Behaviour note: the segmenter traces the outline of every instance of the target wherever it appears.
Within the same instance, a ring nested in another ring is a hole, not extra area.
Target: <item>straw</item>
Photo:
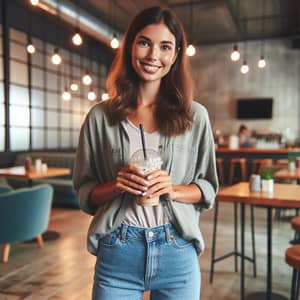
[[[142,146],[144,158],[144,160],[147,160],[147,156],[145,142],[144,132],[143,125],[141,124],[139,124],[140,132],[141,136]]]

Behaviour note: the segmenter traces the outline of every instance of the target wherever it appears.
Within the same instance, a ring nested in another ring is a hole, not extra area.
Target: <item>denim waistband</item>
[[[134,237],[136,239],[146,239],[148,243],[155,240],[164,239],[168,242],[173,239],[174,235],[176,231],[172,224],[166,224],[155,227],[146,228],[133,226],[126,224],[122,223],[120,226],[120,238],[123,240],[130,237]]]

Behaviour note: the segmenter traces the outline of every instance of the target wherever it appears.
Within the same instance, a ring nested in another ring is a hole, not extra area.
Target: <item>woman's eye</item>
[[[170,51],[171,50],[171,46],[167,45],[162,45],[162,50],[166,51]]]
[[[140,40],[139,42],[138,40],[138,45],[145,47],[149,46],[149,42],[145,40]]]

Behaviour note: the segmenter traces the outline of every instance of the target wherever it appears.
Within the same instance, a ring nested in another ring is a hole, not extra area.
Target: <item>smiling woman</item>
[[[152,7],[143,11],[134,19],[126,33],[120,50],[113,64],[107,83],[110,99],[93,107],[87,116],[81,130],[73,179],[75,188],[80,198],[80,207],[86,212],[95,216],[89,231],[88,248],[92,254],[97,255],[93,291],[93,300],[126,300],[141,299],[143,291],[151,290],[151,299],[160,300],[188,299],[199,300],[200,292],[200,272],[197,255],[203,251],[204,247],[202,236],[198,226],[200,211],[212,207],[218,186],[215,162],[215,153],[213,137],[206,108],[192,100],[192,82],[185,53],[186,43],[185,35],[179,22],[170,10],[158,7]],[[158,152],[163,164],[161,169],[154,169],[151,173],[146,175],[143,170],[130,163],[130,157],[141,148],[137,134],[139,127],[143,129],[144,160],[151,151]],[[160,200],[150,206],[138,201],[141,197],[148,200],[155,198]],[[108,149],[120,149],[112,158]]]

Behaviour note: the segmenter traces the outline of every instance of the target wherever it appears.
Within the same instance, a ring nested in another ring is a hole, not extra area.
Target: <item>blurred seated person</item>
[[[251,138],[249,134],[248,128],[243,124],[241,125],[240,125],[238,134],[239,140],[239,144],[240,148],[250,148],[255,146],[255,143]]]

